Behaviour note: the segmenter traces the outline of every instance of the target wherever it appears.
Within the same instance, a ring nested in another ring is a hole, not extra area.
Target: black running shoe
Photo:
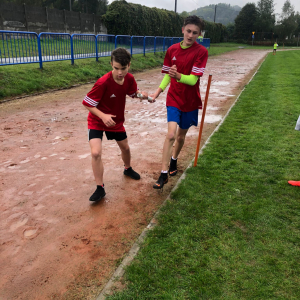
[[[169,175],[171,176],[175,176],[177,173],[178,172],[177,167],[177,160],[172,159],[172,157],[171,157],[169,169]]]
[[[133,179],[138,180],[140,179],[140,175],[131,168],[133,167],[131,167],[127,169],[124,169],[124,175],[131,177]]]
[[[89,201],[90,201],[94,202],[99,201],[104,197],[105,197],[106,194],[104,188],[105,187],[97,186],[97,188],[90,198],[89,197]]]
[[[166,173],[161,173],[160,177],[159,178],[155,184],[153,186],[154,189],[162,189],[165,183],[166,184],[168,181],[168,174]]]

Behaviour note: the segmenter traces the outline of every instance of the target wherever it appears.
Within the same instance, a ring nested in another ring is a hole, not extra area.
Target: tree
[[[179,15],[183,18],[185,18],[189,16],[189,13],[186,11],[184,11]]]
[[[234,39],[235,31],[235,25],[233,23],[229,23],[226,25],[227,37],[230,40]]]
[[[286,19],[290,17],[290,16],[295,14],[294,7],[289,0],[286,0],[283,5],[282,10],[281,19]]]
[[[98,2],[97,15],[101,15],[100,16],[105,14],[107,10],[108,4],[108,0],[99,0]]]
[[[295,21],[296,19],[297,26],[294,32],[294,34],[297,38],[299,36],[300,38],[300,15],[298,11],[295,15]]]
[[[294,33],[298,26],[297,17],[295,14],[294,8],[289,0],[286,0],[282,8],[281,18],[276,29],[277,32],[280,38],[283,39],[287,38],[291,39]]]
[[[237,39],[242,39],[247,40],[252,35],[252,31],[256,31],[255,25],[257,21],[257,16],[258,16],[256,7],[254,3],[248,3],[243,7],[238,15],[235,19],[235,35]]]
[[[257,13],[258,13],[257,17],[256,28],[257,28],[259,32],[265,32],[272,33],[274,29],[275,23],[274,4],[273,0],[259,0],[257,4]]]

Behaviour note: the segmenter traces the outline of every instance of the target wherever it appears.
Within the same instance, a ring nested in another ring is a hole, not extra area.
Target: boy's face
[[[123,66],[119,63],[113,60],[111,63],[112,69],[113,69],[112,74],[113,74],[113,78],[118,81],[122,81],[128,72],[130,67],[130,62],[128,65],[124,66]]]
[[[182,27],[182,32],[184,36],[183,45],[184,46],[190,46],[195,42],[198,37],[200,33],[200,28],[196,25],[192,24],[188,24],[184,27]]]

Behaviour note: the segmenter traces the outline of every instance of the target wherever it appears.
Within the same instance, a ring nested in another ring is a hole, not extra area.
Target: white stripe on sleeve
[[[96,107],[97,106],[99,102],[96,101],[92,99],[87,96],[84,98],[84,100],[85,102],[92,106]]]

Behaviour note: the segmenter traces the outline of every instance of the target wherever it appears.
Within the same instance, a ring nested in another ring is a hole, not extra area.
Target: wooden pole
[[[211,83],[212,76],[210,73],[209,77],[206,92],[204,106],[203,108],[201,121],[198,138],[197,146],[194,163],[194,167],[198,166],[197,165],[197,162],[199,153],[199,149],[201,140],[202,132],[204,123],[204,119],[205,117],[207,104],[210,87]]]

